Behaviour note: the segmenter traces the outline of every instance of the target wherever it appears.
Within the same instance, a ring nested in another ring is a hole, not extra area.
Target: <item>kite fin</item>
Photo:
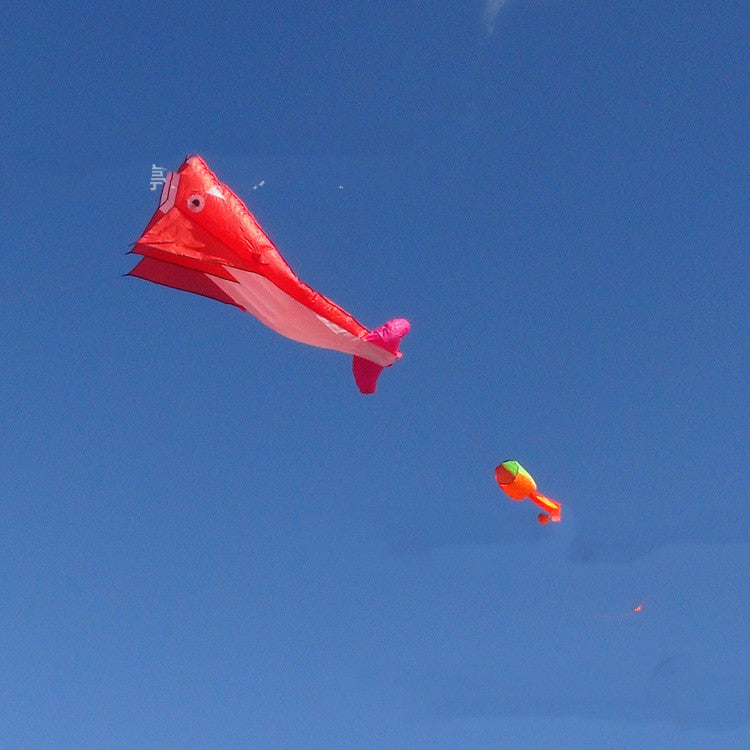
[[[371,342],[400,357],[399,346],[401,340],[408,332],[410,328],[409,320],[398,318],[389,321],[366,335],[363,340]],[[378,378],[384,367],[362,357],[354,355],[352,369],[357,386],[363,394],[371,394],[375,392]]]

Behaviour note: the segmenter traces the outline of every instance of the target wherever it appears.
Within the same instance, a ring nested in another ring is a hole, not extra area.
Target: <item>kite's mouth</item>
[[[495,471],[496,479],[499,484],[504,485],[512,483],[516,476],[503,465],[499,465]]]

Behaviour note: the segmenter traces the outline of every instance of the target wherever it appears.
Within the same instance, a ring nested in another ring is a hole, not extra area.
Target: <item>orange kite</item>
[[[561,507],[559,503],[537,492],[537,485],[532,477],[517,461],[509,460],[496,467],[495,472],[496,481],[502,490],[511,498],[519,501],[527,498],[530,499],[545,511],[537,516],[537,520],[543,525],[550,521],[561,522]]]

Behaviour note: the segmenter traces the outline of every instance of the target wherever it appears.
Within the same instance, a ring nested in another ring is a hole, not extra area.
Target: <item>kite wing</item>
[[[144,258],[128,274],[156,283],[212,298],[253,314],[267,326],[286,337],[304,343],[353,355],[353,372],[358,386],[363,393],[374,393],[380,372],[400,357],[399,342],[411,327],[406,319],[394,319],[371,332],[332,301],[309,287],[296,276],[245,205],[230,189],[219,181],[199,156],[190,156],[176,172],[169,173],[163,187],[158,209],[132,250]]]
[[[560,522],[561,518],[561,505],[557,502],[538,492],[536,483],[533,478],[517,461],[509,460],[496,467],[495,472],[496,481],[502,490],[510,497],[515,500],[530,499],[545,511],[537,516],[537,520],[543,525],[549,521]]]

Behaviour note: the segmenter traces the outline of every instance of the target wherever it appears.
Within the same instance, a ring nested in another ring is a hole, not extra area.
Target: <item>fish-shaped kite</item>
[[[177,171],[168,173],[162,191],[158,209],[131,252],[144,256],[129,274],[156,283],[209,297],[252,313],[263,323],[283,336],[304,343],[353,355],[353,372],[361,393],[374,393],[380,372],[400,357],[399,343],[411,326],[404,318],[391,320],[374,330],[369,330],[329,299],[307,286],[296,276],[245,205],[232,190],[218,180],[201,157],[194,155],[187,158]]]
[[[559,503],[537,492],[537,485],[532,477],[517,461],[507,460],[495,468],[495,477],[499,486],[510,498],[517,500],[530,499],[545,511],[537,516],[537,520],[543,525],[550,521],[561,522],[561,507]]]

